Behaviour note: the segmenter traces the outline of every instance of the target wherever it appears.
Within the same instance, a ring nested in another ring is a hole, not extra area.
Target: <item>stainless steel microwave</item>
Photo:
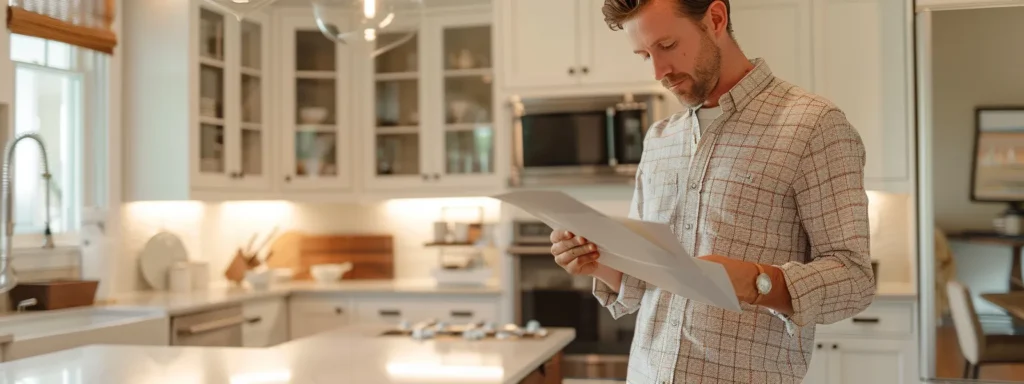
[[[644,136],[652,123],[663,117],[662,94],[621,94],[566,98],[540,98],[524,99],[514,95],[510,100],[514,118],[512,164],[510,186],[594,184],[624,184],[633,182],[643,149]]]

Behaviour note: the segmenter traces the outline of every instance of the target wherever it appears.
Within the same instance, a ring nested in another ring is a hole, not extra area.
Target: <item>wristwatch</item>
[[[762,296],[764,296],[770,293],[772,288],[772,282],[770,277],[764,270],[761,264],[755,264],[759,272],[755,280],[755,286],[758,294],[753,303],[755,304],[759,302]]]

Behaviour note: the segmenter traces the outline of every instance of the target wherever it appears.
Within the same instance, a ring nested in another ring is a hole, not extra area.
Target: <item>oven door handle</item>
[[[177,330],[179,334],[188,335],[194,335],[213,331],[240,325],[245,322],[245,318],[242,316],[236,316],[228,318],[220,319],[199,324]]]

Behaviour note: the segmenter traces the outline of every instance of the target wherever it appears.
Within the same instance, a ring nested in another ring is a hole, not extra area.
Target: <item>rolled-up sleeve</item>
[[[800,327],[811,323],[830,324],[850,317],[864,310],[872,301],[876,290],[869,252],[868,200],[864,187],[865,150],[859,135],[839,110],[833,109],[823,115],[811,136],[800,162],[797,179],[794,184],[800,221],[808,236],[811,258],[805,262],[789,262],[781,266],[795,313],[788,318]]]
[[[602,306],[608,308],[613,317],[617,319],[622,316],[635,312],[639,309],[642,298],[646,290],[646,283],[641,280],[627,274],[623,273],[620,285],[617,293],[599,279],[594,278],[592,292]],[[631,203],[628,217],[635,219],[642,220],[643,204],[643,176],[642,169],[638,169],[633,197]]]

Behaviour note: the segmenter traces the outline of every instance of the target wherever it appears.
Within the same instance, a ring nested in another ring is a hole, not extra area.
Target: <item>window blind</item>
[[[115,0],[9,0],[7,23],[10,32],[58,41],[108,54],[112,54],[117,42],[117,37],[112,28],[115,11]]]

